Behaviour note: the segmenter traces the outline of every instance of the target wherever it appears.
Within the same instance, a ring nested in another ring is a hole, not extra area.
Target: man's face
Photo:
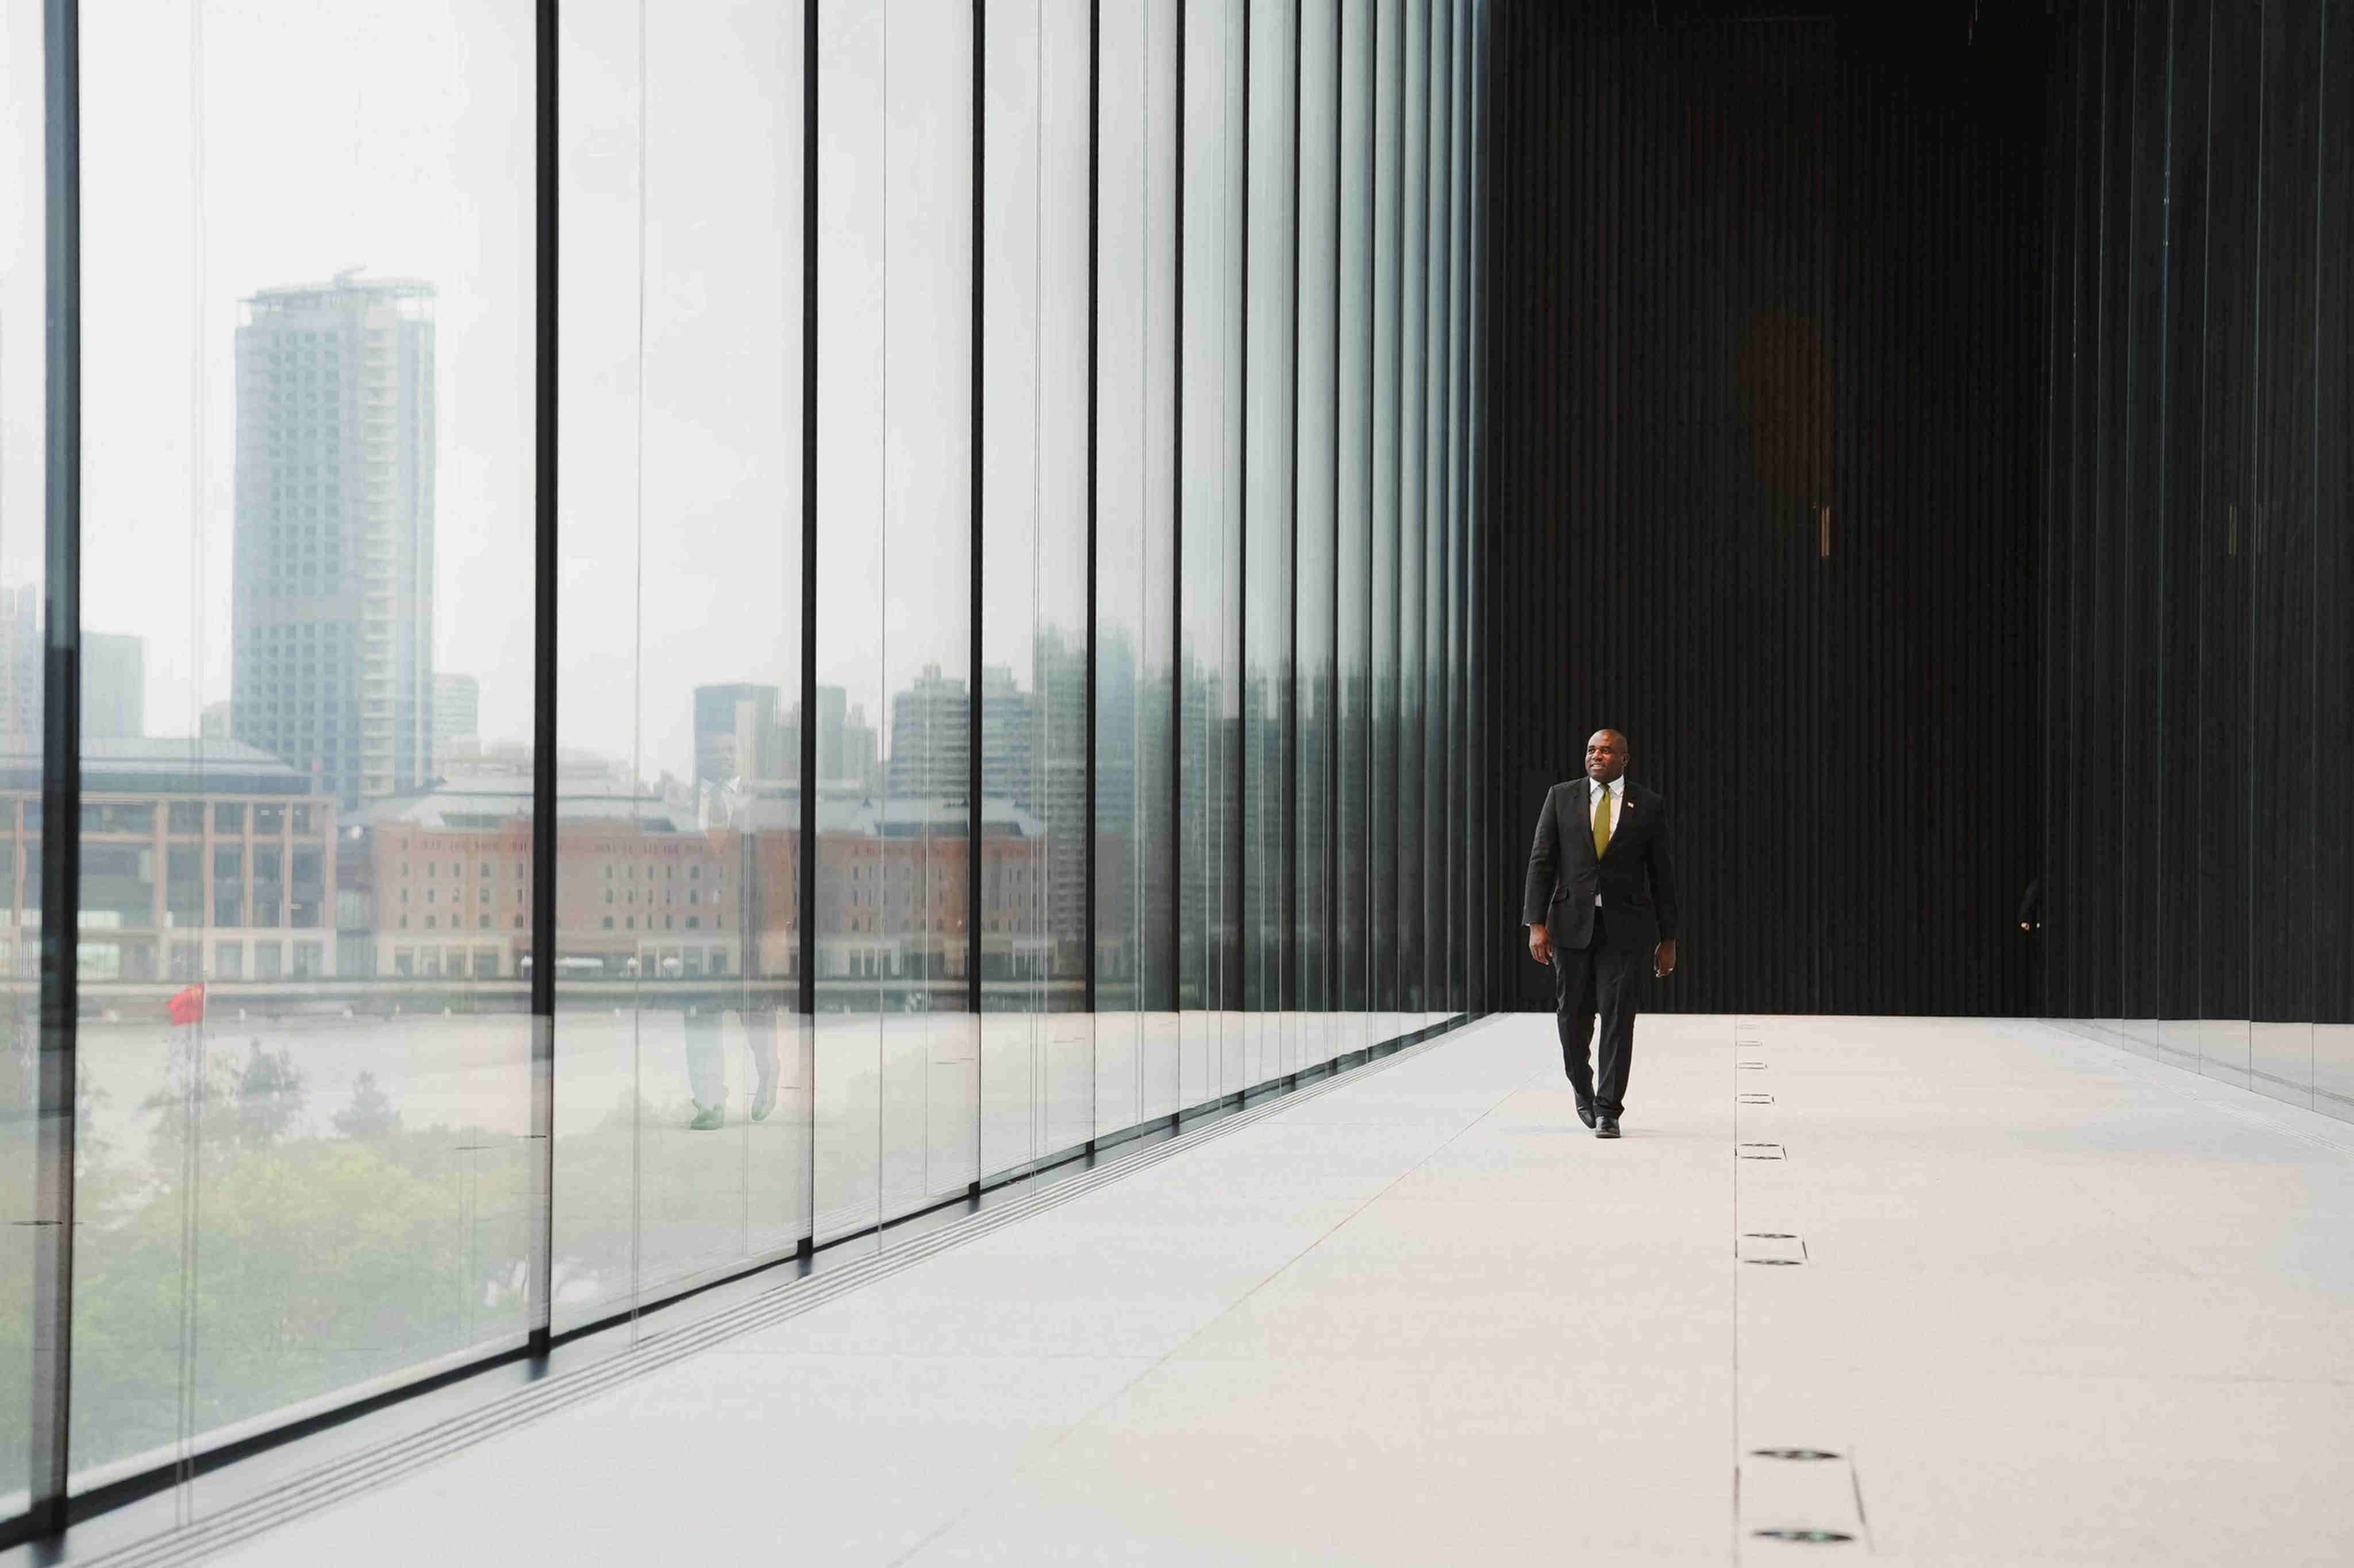
[[[1587,742],[1585,768],[1588,778],[1606,783],[1616,780],[1625,771],[1628,761],[1628,750],[1625,739],[1615,732],[1607,730],[1595,733]]]

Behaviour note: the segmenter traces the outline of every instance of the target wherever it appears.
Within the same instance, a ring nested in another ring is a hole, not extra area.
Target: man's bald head
[[[1616,780],[1625,773],[1629,757],[1628,742],[1622,732],[1606,728],[1594,733],[1586,743],[1585,771],[1589,778],[1606,783]]]

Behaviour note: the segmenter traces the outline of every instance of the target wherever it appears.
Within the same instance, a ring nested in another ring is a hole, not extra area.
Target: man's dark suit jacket
[[[1677,935],[1677,907],[1669,852],[1667,810],[1663,797],[1627,779],[1609,843],[1598,861],[1593,848],[1590,780],[1584,777],[1553,785],[1545,799],[1533,842],[1524,892],[1523,924],[1545,924],[1553,945],[1580,950],[1591,945],[1597,890],[1611,947],[1649,948]]]

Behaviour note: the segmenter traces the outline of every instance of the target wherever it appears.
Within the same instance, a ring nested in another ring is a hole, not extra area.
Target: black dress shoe
[[[1594,1128],[1596,1124],[1596,1116],[1593,1107],[1586,1105],[1581,1105],[1576,1107],[1576,1115],[1587,1128]]]
[[[1603,1139],[1617,1139],[1622,1137],[1617,1118],[1606,1117],[1601,1118],[1596,1128],[1596,1137]]]

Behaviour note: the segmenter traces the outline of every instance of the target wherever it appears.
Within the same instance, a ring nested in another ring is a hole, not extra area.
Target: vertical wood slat
[[[2057,810],[2050,818],[2049,999],[2053,1012],[2098,1020],[2164,1058],[2341,1115],[2354,1115],[2354,999],[2347,947],[2354,918],[2354,858],[2330,809],[2354,784],[2345,609],[2354,576],[2347,544],[2348,208],[2354,207],[2344,0],[2087,0],[2061,10],[2051,85],[2060,186],[2049,214],[2061,281],[2048,354],[2054,409],[2045,446],[2046,745]]]
[[[1654,23],[1650,7],[1500,2],[1492,10],[1490,246],[1483,270],[1482,453],[1497,578],[1479,651],[1495,784],[1483,933],[1500,1005],[1548,1006],[1545,973],[1524,958],[1518,905],[1531,829],[1545,787],[1579,770],[1585,733],[1606,725],[1630,733],[1635,775],[1670,798],[1686,912],[1682,974],[1651,991],[1652,1007],[1707,1011],[2026,1012],[2030,955],[2012,917],[2039,852],[2031,496],[2041,207],[2041,23],[1916,39],[1914,21]]]

